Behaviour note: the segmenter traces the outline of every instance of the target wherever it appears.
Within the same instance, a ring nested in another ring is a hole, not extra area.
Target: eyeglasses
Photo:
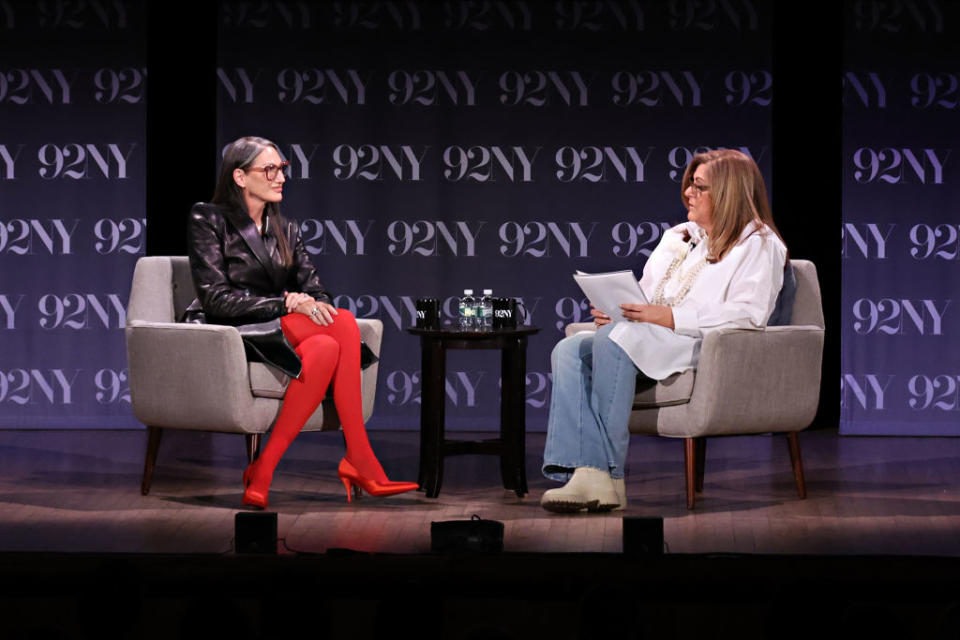
[[[705,185],[702,185],[691,182],[690,185],[694,190],[692,197],[694,198],[698,198],[705,192],[709,191],[709,186]]]
[[[273,181],[277,176],[278,171],[282,171],[291,164],[289,161],[284,161],[277,165],[272,163],[261,167],[252,167],[244,170],[248,172],[253,171],[263,171],[267,181]]]

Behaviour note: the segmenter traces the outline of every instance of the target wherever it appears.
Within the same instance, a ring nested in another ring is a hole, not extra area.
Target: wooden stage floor
[[[489,455],[448,458],[441,496],[430,500],[421,493],[348,502],[335,470],[343,447],[339,433],[305,433],[293,445],[278,469],[269,500],[279,519],[280,552],[324,552],[333,548],[411,555],[430,551],[430,522],[468,518],[473,514],[505,523],[505,552],[620,552],[623,516],[662,517],[668,554],[724,553],[849,555],[858,554],[960,556],[960,438],[893,438],[841,437],[834,431],[818,430],[800,434],[809,496],[801,501],[795,493],[785,437],[764,436],[711,439],[707,448],[705,489],[692,513],[685,508],[681,442],[634,436],[628,463],[628,510],[606,514],[555,515],[540,509],[539,496],[554,484],[538,474],[544,434],[528,434],[527,465],[531,494],[521,500],[500,486],[498,461]],[[230,553],[235,514],[240,506],[244,440],[239,436],[181,432],[165,433],[151,494],[141,497],[139,487],[145,443],[145,431],[0,431],[0,552],[39,551],[113,553]],[[410,432],[376,432],[370,437],[391,478],[413,480],[417,473],[418,435]]]

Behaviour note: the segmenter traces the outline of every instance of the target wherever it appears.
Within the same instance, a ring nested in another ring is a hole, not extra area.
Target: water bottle
[[[459,322],[460,330],[465,331],[470,331],[476,329],[476,301],[473,295],[473,289],[465,289],[459,303]]]
[[[479,316],[480,320],[480,328],[484,331],[491,331],[493,327],[493,293],[492,289],[484,289],[482,298],[480,300],[480,305],[481,312]]]

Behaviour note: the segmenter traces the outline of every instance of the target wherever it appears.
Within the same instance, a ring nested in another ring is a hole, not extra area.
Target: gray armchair
[[[224,325],[176,323],[195,295],[188,259],[181,257],[142,257],[136,264],[127,313],[126,338],[131,399],[134,416],[148,427],[148,440],[141,490],[145,496],[149,491],[163,429],[182,429],[242,434],[246,436],[248,460],[252,462],[258,453],[261,437],[272,425],[278,413],[289,378],[263,363],[247,363],[241,337],[236,328]],[[303,431],[336,430],[340,425],[330,398],[323,402],[304,427]],[[378,364],[374,364],[362,372],[363,417],[367,421],[373,412]],[[358,319],[361,337],[376,355],[380,354],[383,326],[380,320]]]
[[[824,338],[824,322],[819,284],[814,263],[804,260],[792,260],[797,286],[791,325],[768,327],[762,331],[727,329],[708,332],[704,336],[698,368],[672,376],[657,383],[647,380],[639,382],[629,425],[631,433],[680,438],[684,440],[687,504],[689,510],[695,506],[695,494],[702,491],[707,437],[715,436],[786,432],[798,495],[805,499],[806,491],[797,432],[810,426],[818,406]],[[594,328],[591,323],[577,323],[566,326],[567,335]]]

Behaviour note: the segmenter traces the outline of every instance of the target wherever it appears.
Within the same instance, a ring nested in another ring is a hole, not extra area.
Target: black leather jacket
[[[283,292],[304,292],[321,301],[332,303],[331,296],[321,283],[304,246],[296,222],[285,219],[281,229],[266,229],[262,237],[246,212],[198,202],[191,210],[189,225],[189,258],[199,304],[210,323],[240,325],[268,321],[286,314]],[[276,233],[284,233],[293,253],[293,264],[284,268],[277,248]]]
[[[280,331],[279,318],[286,314],[283,292],[304,292],[321,301],[332,303],[331,296],[321,283],[304,246],[296,221],[284,220],[281,229],[266,229],[262,237],[247,212],[205,203],[196,203],[191,210],[188,231],[189,257],[193,279],[198,297],[185,311],[184,320],[190,322],[204,322],[239,326],[247,349],[248,359],[268,363],[295,377],[300,373],[300,360]],[[284,233],[292,250],[293,259],[291,266],[283,267],[277,247],[276,233]],[[257,325],[246,332],[243,326]]]

